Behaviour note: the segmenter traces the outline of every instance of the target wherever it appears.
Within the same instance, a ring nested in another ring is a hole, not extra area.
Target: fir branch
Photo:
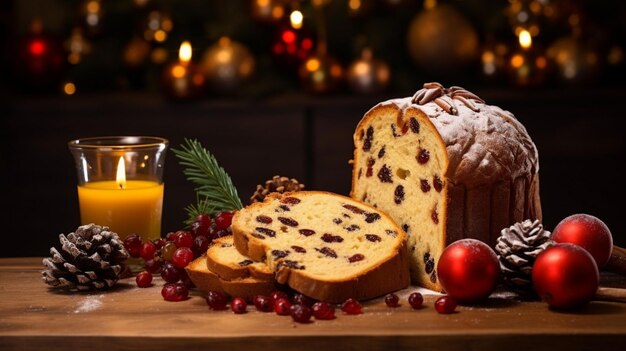
[[[241,209],[243,206],[236,189],[233,184],[231,179],[222,167],[220,167],[215,157],[196,140],[185,139],[185,142],[181,145],[181,149],[171,149],[179,160],[179,164],[184,167],[184,174],[188,180],[196,185],[195,190],[197,195],[198,203],[191,208],[197,209],[204,208],[209,208],[213,211],[229,211]],[[206,202],[205,204],[201,204],[200,198],[203,198],[202,202]]]

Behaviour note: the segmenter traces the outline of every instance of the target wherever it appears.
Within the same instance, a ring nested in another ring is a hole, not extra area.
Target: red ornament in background
[[[292,71],[297,69],[301,62],[313,54],[316,42],[313,36],[303,29],[295,29],[288,25],[282,27],[278,31],[272,47],[272,52],[281,66],[283,66]]]
[[[23,38],[18,42],[16,55],[14,56],[15,78],[16,83],[26,88],[38,90],[46,90],[57,87],[63,77],[65,68],[65,53],[62,42],[54,38],[43,33],[42,21],[34,20],[31,26],[31,33]]]
[[[602,268],[609,260],[613,247],[613,241],[611,233],[605,223],[596,217],[586,214],[575,214],[564,219],[556,226],[550,238],[558,243],[571,243],[580,246],[589,252],[592,256],[597,264],[598,268]]]
[[[542,299],[548,303],[550,307],[557,309],[570,309],[583,306],[593,298],[599,286],[599,273],[594,258],[584,249],[577,245],[566,243],[560,243],[548,248],[538,256],[532,270],[532,280],[535,290]]]
[[[495,289],[500,273],[500,266],[495,252],[486,244],[478,240],[472,239],[464,239],[454,242],[445,249],[440,258],[437,267],[437,274],[440,282],[448,295],[462,302],[472,302],[487,298]]]

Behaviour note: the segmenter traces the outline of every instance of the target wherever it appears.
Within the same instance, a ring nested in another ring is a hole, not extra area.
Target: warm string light
[[[525,30],[521,30],[518,37],[520,46],[524,49],[529,49],[532,45],[532,37],[529,31]]]
[[[303,24],[303,16],[302,12],[298,10],[294,10],[291,14],[290,17],[290,21],[291,25],[294,29],[298,29],[302,28]]]

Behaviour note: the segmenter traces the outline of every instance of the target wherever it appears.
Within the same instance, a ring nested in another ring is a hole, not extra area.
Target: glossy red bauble
[[[437,272],[440,283],[448,295],[460,301],[465,302],[477,301],[488,297],[495,289],[500,273],[500,267],[499,262],[495,253],[489,246],[479,240],[471,239],[462,239],[451,244],[445,249],[440,258],[437,267]]]
[[[575,214],[564,219],[556,226],[552,234],[551,239],[558,243],[570,243],[575,244],[584,248],[592,255],[596,262],[598,268],[602,268],[609,260],[613,246],[613,241],[611,233],[606,224],[599,219],[591,215],[585,214]]]
[[[560,243],[548,248],[537,257],[532,270],[532,282],[535,290],[542,299],[548,303],[550,307],[558,309],[569,309],[579,307],[589,302],[595,294],[599,285],[599,274],[597,266],[591,254],[579,246],[567,243]]]

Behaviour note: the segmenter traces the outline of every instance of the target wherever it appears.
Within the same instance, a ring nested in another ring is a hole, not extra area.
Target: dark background
[[[151,2],[167,7],[179,25],[172,33],[173,38],[188,37],[207,46],[221,33],[227,32],[249,47],[258,64],[256,76],[233,93],[209,93],[194,101],[173,102],[163,97],[155,75],[163,66],[147,63],[139,76],[119,62],[119,49],[130,38],[137,13],[131,3],[119,2],[109,10],[104,32],[91,39],[95,50],[78,65],[65,68],[59,81],[43,90],[26,82],[10,51],[28,30],[28,24],[36,14],[51,23],[49,33],[65,37],[75,21],[75,9],[81,1],[5,1],[0,4],[0,39],[3,50],[0,92],[0,184],[2,188],[0,224],[6,239],[0,247],[0,256],[44,256],[60,234],[72,231],[79,225],[75,167],[66,143],[75,138],[108,135],[153,135],[168,138],[175,148],[186,138],[196,138],[210,150],[231,176],[245,204],[257,185],[276,174],[296,177],[310,188],[349,194],[353,130],[364,113],[381,100],[412,95],[426,81],[437,80],[446,85],[463,85],[490,103],[512,111],[525,126],[539,149],[541,190],[545,226],[550,230],[564,217],[578,212],[596,215],[611,228],[616,245],[626,246],[624,170],[626,157],[624,100],[626,91],[622,84],[623,64],[599,67],[584,78],[567,81],[554,72],[538,84],[521,86],[512,78],[483,76],[479,61],[452,72],[435,74],[416,66],[404,52],[404,33],[412,17],[421,10],[424,2],[416,1],[397,7],[378,1],[375,9],[362,19],[350,19],[339,6],[346,1],[334,1],[328,8],[329,50],[344,66],[353,61],[362,33],[366,33],[377,54],[391,65],[393,78],[385,91],[362,96],[344,85],[324,94],[310,94],[299,85],[297,74],[285,72],[269,53],[274,29],[251,19],[248,1],[214,2]],[[601,59],[608,54],[600,48],[615,45],[624,48],[624,7],[619,2],[580,1],[578,9],[585,20],[585,32],[611,33],[600,37],[612,37],[610,44],[591,38],[585,42],[598,43],[596,52]],[[471,21],[483,45],[489,37],[498,37],[513,45],[516,41],[504,14],[507,5],[484,1],[448,1]],[[183,208],[196,199],[192,187],[185,179],[171,151],[166,158],[163,233],[181,228],[185,214]],[[78,93],[70,97],[60,92],[59,86],[68,79],[77,84]],[[555,25],[544,33],[544,38],[557,37],[569,30]],[[174,39],[164,45],[174,51],[180,40]],[[307,17],[308,2],[300,2]]]

